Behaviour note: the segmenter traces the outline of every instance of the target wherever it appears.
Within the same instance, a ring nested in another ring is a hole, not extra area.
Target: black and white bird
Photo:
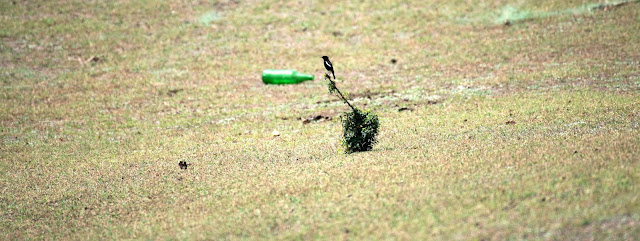
[[[334,71],[333,66],[328,56],[322,56],[322,57],[324,61],[324,66],[326,70],[331,72],[333,76],[333,77],[335,81],[335,75]]]

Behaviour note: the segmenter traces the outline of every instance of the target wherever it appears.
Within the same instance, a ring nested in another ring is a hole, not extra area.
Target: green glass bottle
[[[314,76],[312,75],[299,73],[295,70],[278,70],[268,69],[263,71],[262,75],[262,79],[265,84],[294,84],[309,80],[313,80]]]

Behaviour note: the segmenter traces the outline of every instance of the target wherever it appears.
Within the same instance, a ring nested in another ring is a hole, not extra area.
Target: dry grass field
[[[432,240],[640,240],[640,3],[593,0],[441,1],[311,1],[184,1],[18,1],[0,0],[0,240],[46,239],[79,240],[130,239],[177,240],[297,239]],[[381,124],[378,144],[370,151],[346,155],[340,145],[342,128],[339,116],[349,109],[327,90],[321,56],[329,55],[336,68],[337,83],[355,105],[378,114]],[[316,75],[316,80],[294,85],[264,85],[259,77],[263,69],[292,69]],[[180,160],[190,164],[187,170],[179,169]]]

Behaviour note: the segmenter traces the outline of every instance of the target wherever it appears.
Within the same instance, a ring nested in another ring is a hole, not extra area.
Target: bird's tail
[[[332,73],[334,80],[336,79],[335,74],[332,70]]]

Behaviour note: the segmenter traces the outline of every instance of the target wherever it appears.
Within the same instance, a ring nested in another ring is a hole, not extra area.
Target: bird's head
[[[321,57],[325,60],[328,60],[328,56],[323,56]]]

